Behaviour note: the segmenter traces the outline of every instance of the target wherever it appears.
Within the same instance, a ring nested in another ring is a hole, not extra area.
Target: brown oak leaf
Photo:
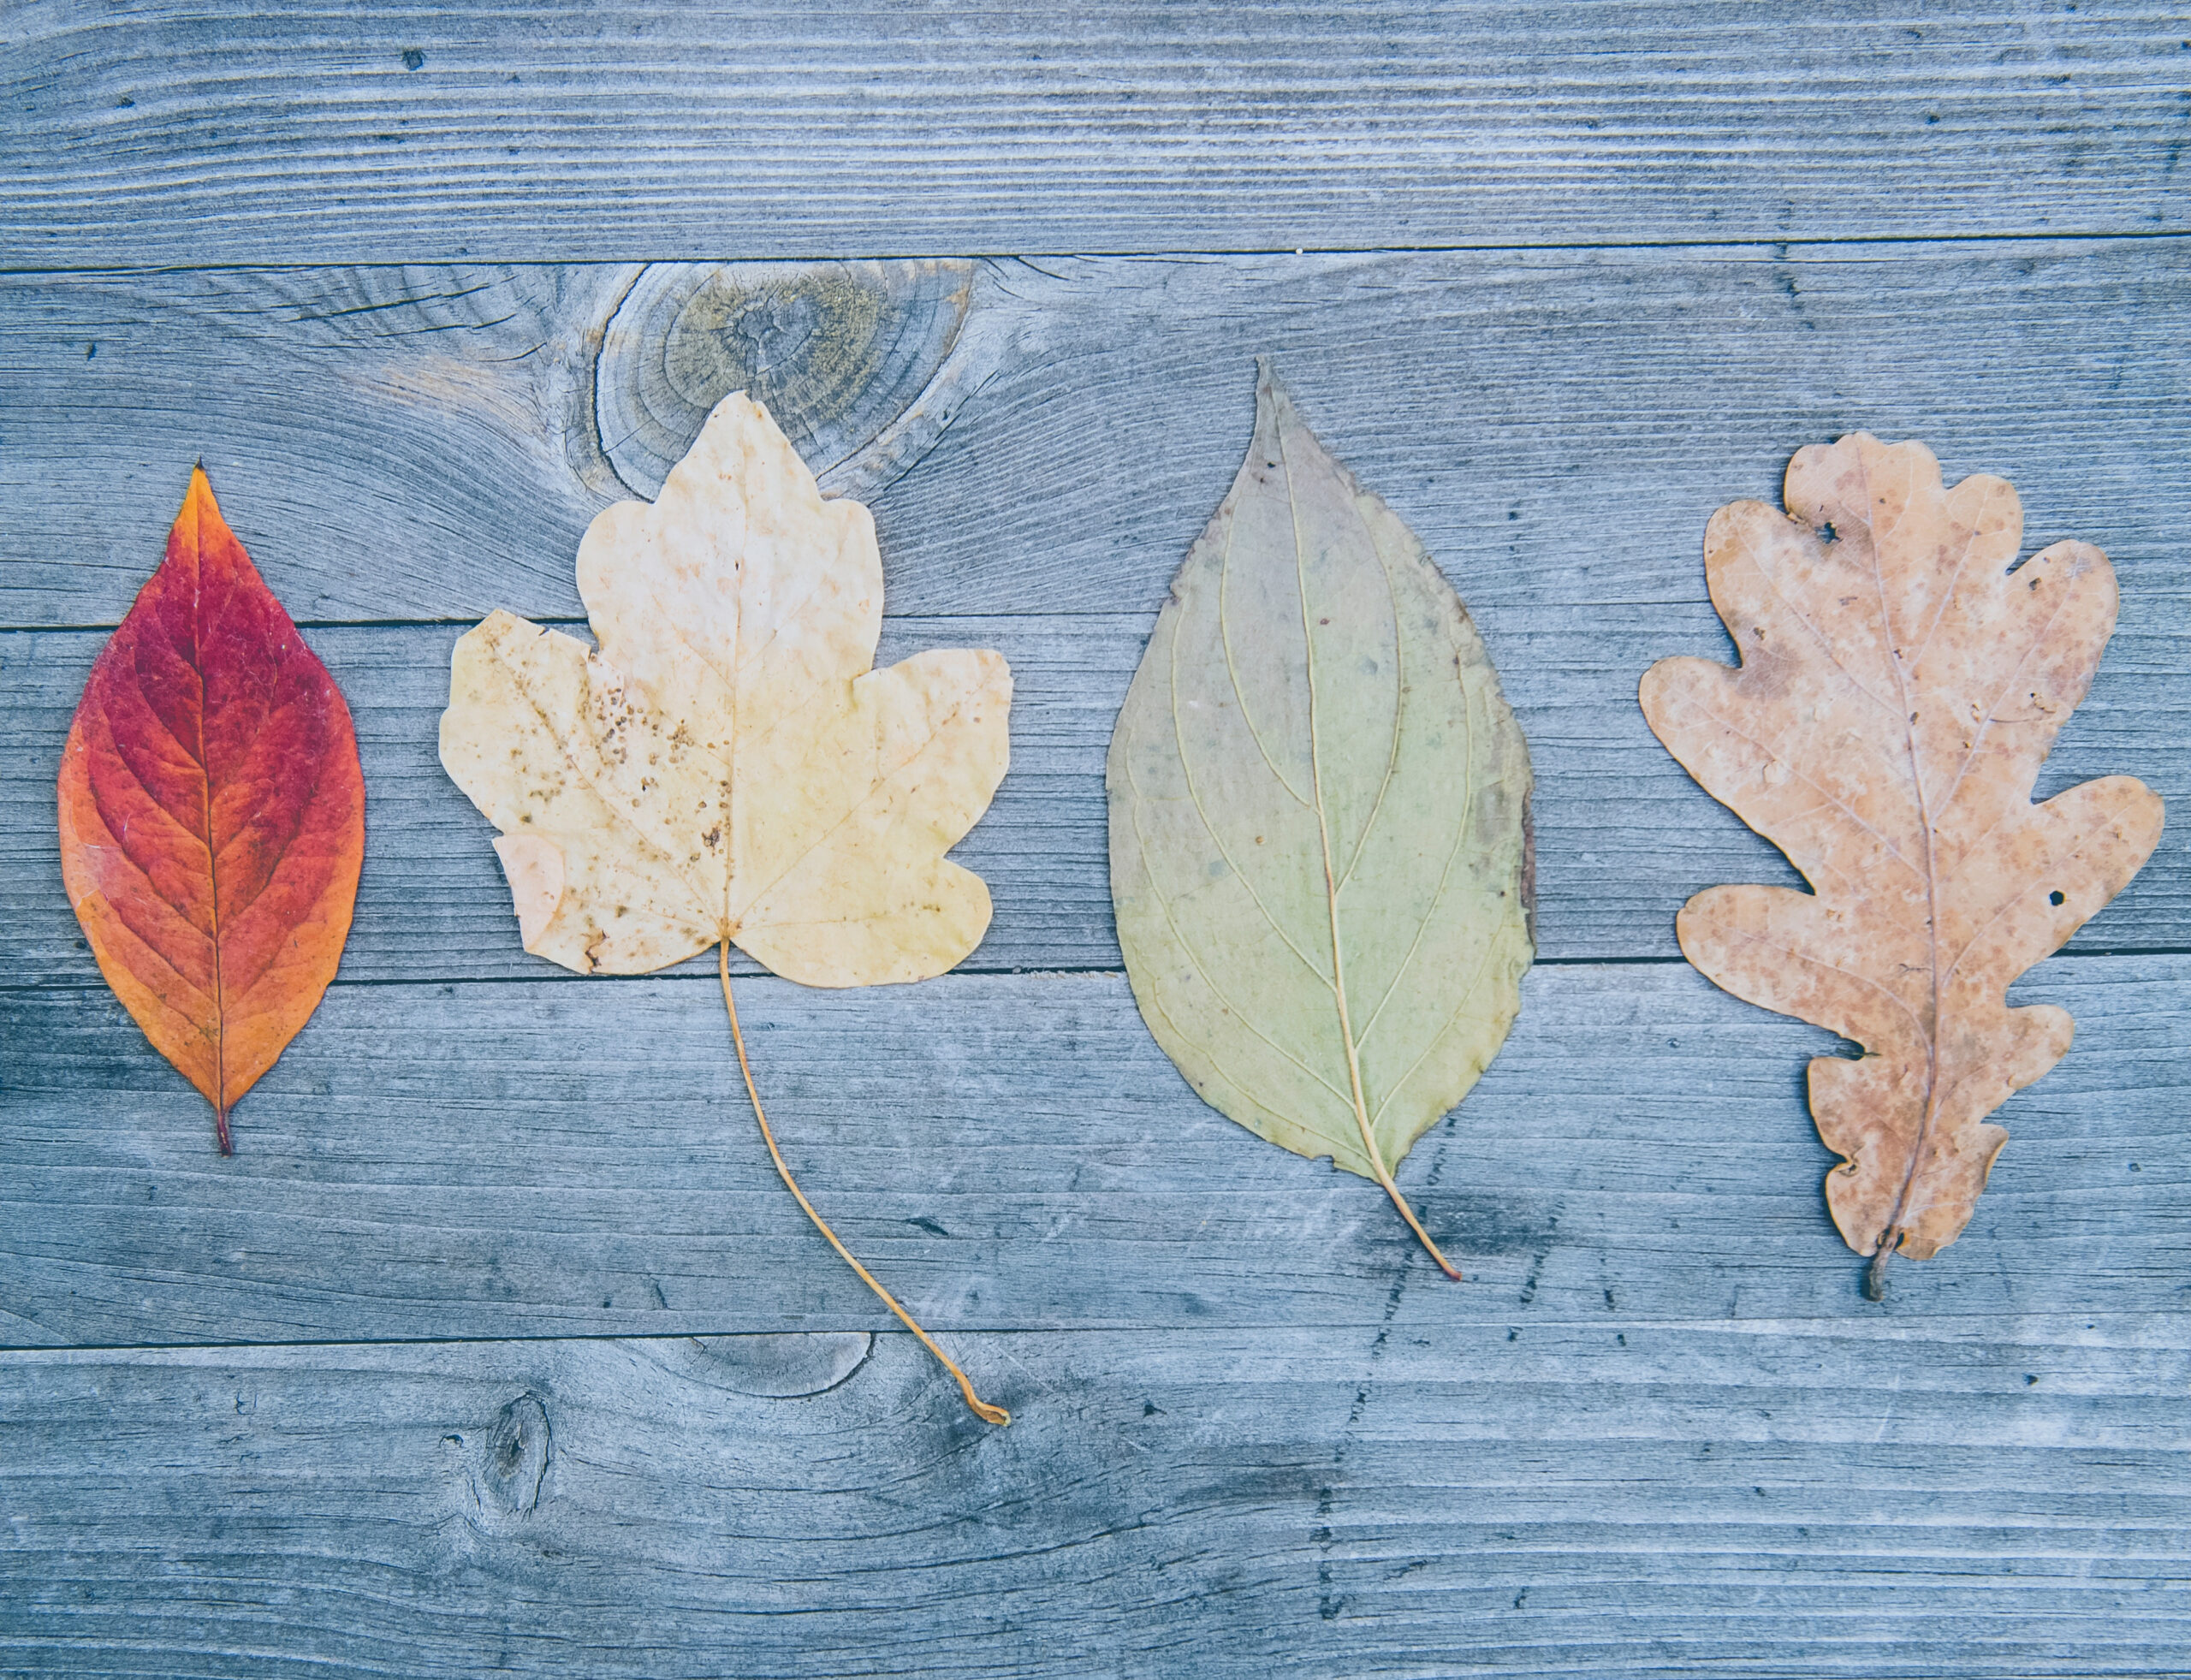
[[[1735,670],[1692,657],[1660,662],[1643,678],[1640,700],[1653,730],[1701,786],[1784,852],[1814,891],[1750,885],[1713,887],[1689,900],[1677,922],[1683,952],[1701,971],[1736,996],[1832,1030],[1864,1047],[1861,1059],[1824,1055],[1809,1063],[1810,1107],[1822,1139],[1845,1160],[1826,1179],[1832,1216],[1852,1249],[1873,1257],[1867,1291],[1878,1299],[1891,1254],[1929,1259],[1962,1232],[2007,1132],[1986,1118],[2064,1055],[2074,1023],[2059,1007],[2006,1006],[2009,983],[2062,944],[2128,883],[2158,842],[2163,802],[2137,780],[2114,775],[2031,803],[2038,769],[2090,684],[2117,615],[2117,584],[2102,551],[2085,542],[2061,541],[2017,566],[2023,519],[2016,491],[2000,478],[1974,475],[1947,490],[1930,450],[1859,435],[1797,452],[1785,476],[1786,514],[1753,501],[1721,508],[1705,541],[1707,585],[1743,659]]]

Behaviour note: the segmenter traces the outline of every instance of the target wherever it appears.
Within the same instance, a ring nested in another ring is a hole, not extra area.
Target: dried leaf
[[[655,503],[619,502],[596,517],[579,547],[577,575],[598,648],[498,611],[458,642],[440,739],[443,766],[495,827],[525,949],[585,974],[648,972],[715,947],[739,1058],[745,1064],[727,969],[732,943],[776,973],[811,986],[843,987],[911,981],[943,973],[971,951],[988,926],[991,901],[981,881],[943,856],[986,808],[1006,768],[1010,672],[994,651],[927,651],[882,672],[870,668],[882,621],[882,575],[871,517],[858,502],[822,498],[813,477],[763,407],[739,392],[719,403]],[[780,1172],[819,1228],[932,1351],[935,1345],[840,1244],[793,1182],[761,1118]],[[1002,1422],[959,1374],[970,1404]]]
[[[1415,1220],[1390,1172],[1426,1129],[1466,1094],[1507,1035],[1532,952],[1528,921],[1529,769],[1526,747],[1467,613],[1404,523],[1322,448],[1264,362],[1258,386],[1256,435],[1232,490],[1179,572],[1131,688],[1109,751],[1110,849],[1119,937],[1138,1005],[1158,1041],[1205,1101],[1272,1143],[1379,1180],[1439,1264],[1458,1277]]]
[[[1822,1139],[1845,1159],[1826,1179],[1832,1214],[1852,1249],[1875,1258],[1867,1285],[1876,1299],[1891,1254],[1928,1259],[1961,1233],[2006,1133],[1985,1118],[2067,1052],[2074,1024],[2058,1007],[2006,1007],[2004,989],[2112,899],[2150,856],[2162,829],[2162,801],[2135,779],[2109,776],[2031,804],[2037,769],[2091,681],[2117,617],[2117,586],[2105,555],[2084,542],[2059,542],[2018,567],[2022,511],[2008,483],[1980,475],[1945,491],[1937,460],[1921,443],[1888,446],[1861,434],[1797,452],[1785,476],[1786,516],[1761,502],[1737,502],[1714,514],[1705,542],[1708,587],[1743,658],[1738,670],[1691,658],[1661,661],[1642,680],[1642,704],[1653,729],[1701,786],[1784,852],[1814,890],[1721,886],[1692,898],[1677,923],[1683,951],[1699,970],[1736,996],[1828,1028],[1863,1046],[1863,1058],[1819,1057],[1809,1064],[1810,1104]]]
[[[342,697],[223,519],[202,469],[195,471],[160,565],[95,662],[71,727],[58,781],[62,879],[103,975],[151,1041],[214,1105],[219,1149],[231,1152],[228,1115],[306,1023],[335,973],[352,917],[364,846],[364,789],[353,727]]]

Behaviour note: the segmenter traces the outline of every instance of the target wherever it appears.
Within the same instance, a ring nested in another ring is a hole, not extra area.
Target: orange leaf
[[[351,719],[341,695],[226,525],[199,468],[167,541],[166,556],[96,661],[70,730],[58,781],[62,878],[103,975],[149,1039],[214,1105],[220,1150],[232,1152],[227,1115],[306,1023],[335,974],[350,923],[363,855],[364,788]]]

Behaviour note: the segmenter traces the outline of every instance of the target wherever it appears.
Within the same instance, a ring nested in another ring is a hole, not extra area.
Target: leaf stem
[[[1011,1423],[1010,1412],[979,1399],[967,1375],[847,1249],[800,1190],[779,1150],[753,1081],[733,996],[727,965],[728,940],[718,944],[719,972],[736,1054],[755,1117],[778,1173],[808,1217],[840,1256],[956,1380],[971,1410],[985,1422],[1001,1427]]]
[[[1886,1293],[1888,1265],[1898,1248],[1903,1233],[1897,1227],[1891,1227],[1881,1238],[1866,1273],[1863,1288],[1866,1297],[1873,1302],[1884,1301]]]
[[[1429,1255],[1451,1280],[1464,1281],[1464,1274],[1446,1257],[1424,1230],[1384,1163],[1368,1119],[1358,1083],[1358,1070],[1352,1066],[1356,1060],[1353,1046],[1349,1042],[1349,1060],[1357,1083],[1355,1114],[1377,1177],[1403,1218]]]

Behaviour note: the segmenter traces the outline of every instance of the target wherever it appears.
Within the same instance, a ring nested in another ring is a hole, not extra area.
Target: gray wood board
[[[1634,698],[1638,678],[1655,657],[1694,651],[1731,657],[1708,608],[1642,604],[1591,618],[1523,601],[1491,606],[1478,615],[1529,742],[1535,775],[1539,953],[1547,959],[1675,958],[1674,912],[1695,891],[1726,881],[1796,882],[1782,857],[1696,787],[1649,733]],[[889,619],[881,655],[885,661],[932,646],[981,645],[1002,650],[1014,669],[1012,768],[994,805],[953,854],[989,883],[996,909],[989,935],[965,965],[974,970],[1119,968],[1109,894],[1102,766],[1110,733],[1149,627],[1141,614]],[[583,981],[523,952],[487,823],[441,769],[436,742],[456,626],[318,628],[308,636],[344,687],[359,730],[369,799],[365,871],[341,973],[346,981],[505,978]],[[54,787],[69,720],[105,631],[0,632],[0,955],[9,984],[97,984],[97,973],[60,882]],[[2191,796],[2191,701],[2178,674],[2191,661],[2191,614],[2166,598],[2117,635],[2093,693],[2071,721],[2042,775],[2041,797],[2097,775],[2135,773],[2170,800]],[[2118,951],[2191,947],[2191,825],[2175,824],[2131,887],[2077,935],[2073,950]]]
[[[806,270],[702,267],[369,268],[0,277],[0,490],[10,511],[0,552],[0,626],[111,625],[155,562],[193,460],[204,456],[227,514],[299,620],[475,620],[498,606],[532,618],[580,617],[573,562],[585,524],[613,498],[652,490],[713,400],[766,363],[776,405],[806,409],[831,482],[860,487],[876,508],[894,614],[1154,613],[1173,571],[1232,479],[1251,429],[1254,354],[1271,351],[1311,424],[1419,532],[1480,618],[1523,603],[1609,630],[1636,604],[1702,604],[1701,532],[1713,509],[1743,496],[1775,500],[1792,449],[1855,430],[1928,441],[1952,478],[1990,471],[2019,487],[2034,544],[2075,535],[2108,549],[2123,577],[2128,626],[2180,625],[2182,532],[2191,528],[2191,422],[2182,347],[2191,327],[2191,264],[2182,240],[988,263],[965,265],[964,322],[896,306],[924,271],[907,264]],[[894,401],[873,414],[829,377],[854,350],[873,360]],[[668,406],[677,424],[635,460],[628,424],[600,418]],[[683,282],[697,304],[628,319],[626,302]],[[824,283],[874,295],[873,312],[817,310]],[[839,418],[876,436],[838,437]]]
[[[1499,4],[1309,7],[893,4],[870,0],[719,9],[572,0],[509,10],[350,3],[296,6],[38,0],[0,20],[0,261],[44,265],[417,258],[1227,250],[2183,229],[2184,40],[2180,7],[2023,1],[1956,8],[1553,3],[1517,17]]]
[[[1727,649],[1701,587],[1703,520],[1726,500],[1774,496],[1790,448],[1862,426],[2018,484],[2034,541],[2097,540],[2123,577],[2124,628],[2040,789],[2117,769],[2182,793],[2191,439],[2181,358],[2191,294],[2181,240],[2123,240],[1026,262],[314,268],[0,276],[0,1674],[606,1674],[2172,1676],[2186,1671],[2187,880],[2181,840],[2016,999],[2071,1008],[2077,1046],[2001,1114],[2013,1134],[1967,1236],[1871,1305],[1825,1212],[1802,1068],[1832,1037],[1729,999],[1668,958],[1672,909],[1707,882],[1788,878],[1776,856],[1690,785],[1642,730],[1632,684],[1653,657]],[[2169,227],[2176,20],[2017,8],[1962,17],[1553,7],[1530,47],[1491,9],[1353,13],[1280,62],[1281,17],[1219,15],[1086,13],[1040,27],[1115,49],[1134,93],[1191,62],[1156,117],[1120,117],[1027,30],[983,15],[590,13],[587,26],[458,12],[111,13],[47,3],[9,11],[0,244],[26,265],[398,255],[845,251],[1374,243],[1393,237],[1627,238]],[[1239,462],[1257,350],[1274,351],[1313,424],[1424,536],[1482,625],[1537,754],[1545,951],[1506,1051],[1400,1176],[1470,1281],[1439,1280],[1374,1186],[1266,1147],[1195,1100],[1147,1036],[1115,964],[1101,858],[1101,749],[1161,591]],[[433,762],[450,639],[492,606],[573,619],[577,535],[609,500],[650,490],[715,395],[764,388],[831,488],[875,503],[889,575],[886,657],[935,644],[1000,645],[1019,673],[1012,779],[960,852],[997,889],[980,973],[849,994],[740,980],[762,1084],[802,1181],[852,1243],[1020,1421],[987,1431],[841,1267],[776,1183],[744,1103],[711,976],[583,982],[520,957],[481,822]],[[205,1107],[145,1044],[77,949],[52,851],[53,767],[89,659],[155,561],[189,460],[204,454],[229,514],[356,705],[373,797],[366,884],[341,982],[238,1115],[239,1155],[216,1157]],[[664,109],[689,138],[674,181],[651,179]],[[1626,32],[1626,56],[1570,52],[1595,30]]]
[[[1857,1297],[1860,1268],[1826,1215],[1820,1183],[1831,1163],[1804,1107],[1805,1060],[1835,1048],[1829,1034],[1737,1003],[1680,964],[1538,966],[1511,1039],[1464,1106],[1418,1143],[1398,1176],[1469,1282],[1443,1284],[1375,1184],[1266,1145],[1200,1102],[1148,1036],[1122,976],[951,976],[915,987],[821,993],[763,978],[739,982],[757,1078],[796,1173],[846,1239],[934,1330],[1381,1325],[1412,1333],[1543,1317],[1618,1321],[2181,1312],[2191,1291],[2190,958],[2057,958],[2019,985],[2016,1000],[2065,1006],[2080,1024],[2069,1057],[2000,1112],[2012,1135],[1967,1234],[1936,1261],[1898,1266],[1884,1309]],[[210,1113],[102,989],[1,992],[0,1340],[20,1345],[887,1328],[884,1311],[825,1247],[773,1175],[740,1087],[713,977],[552,984],[341,985],[234,1117],[237,1155],[213,1153]]]
[[[1344,1675],[1817,1677],[2180,1676],[2191,1564],[2191,1358],[2181,1317],[2032,1312],[1978,1321],[1854,1313],[1789,1321],[1410,1323],[1416,1299],[1441,1292],[1420,1268],[1386,1323],[1351,1329],[964,1335],[960,1351],[1018,1416],[1000,1432],[973,1422],[908,1336],[849,1335],[0,1355],[0,1671],[172,1677],[376,1675],[1242,1677]]]

